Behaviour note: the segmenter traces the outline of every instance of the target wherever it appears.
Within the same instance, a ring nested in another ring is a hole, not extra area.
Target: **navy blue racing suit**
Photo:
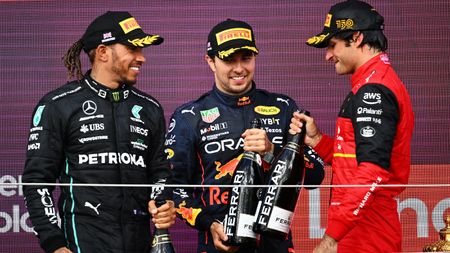
[[[264,129],[270,141],[275,144],[275,154],[281,150],[284,138],[288,131],[291,117],[298,108],[294,100],[285,95],[270,93],[264,90],[256,89],[254,82],[252,88],[247,94],[239,96],[231,96],[223,93],[214,86],[212,90],[199,98],[180,107],[172,115],[166,137],[167,152],[172,167],[175,184],[192,185],[197,187],[180,187],[174,189],[174,198],[180,219],[198,230],[198,252],[218,252],[214,246],[210,230],[213,220],[222,221],[227,211],[228,195],[227,188],[220,186],[232,184],[232,175],[243,151],[243,139],[241,135],[250,125],[252,119],[259,118]],[[262,237],[257,252],[294,252],[291,236],[286,240],[279,240],[274,238]],[[322,160],[315,160],[312,156],[306,156],[305,160],[313,173],[306,177],[316,179],[314,184],[320,184],[324,176]],[[255,252],[255,249],[242,250],[238,252]],[[208,188],[202,185],[213,185]],[[312,150],[305,151],[311,154]]]

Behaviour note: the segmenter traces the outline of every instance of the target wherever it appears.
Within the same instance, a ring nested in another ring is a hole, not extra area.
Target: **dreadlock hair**
[[[68,79],[70,79],[74,77],[80,80],[83,76],[81,66],[80,53],[83,46],[81,38],[80,40],[76,41],[67,51],[65,55],[62,58],[64,64],[68,71]]]

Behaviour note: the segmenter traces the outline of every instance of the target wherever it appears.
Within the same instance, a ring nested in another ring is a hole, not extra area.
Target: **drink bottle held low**
[[[151,248],[149,253],[174,253],[176,252],[172,243],[168,229],[160,229],[155,227],[153,235]],[[166,202],[164,201],[158,201],[157,199],[156,204],[158,207],[164,204]]]

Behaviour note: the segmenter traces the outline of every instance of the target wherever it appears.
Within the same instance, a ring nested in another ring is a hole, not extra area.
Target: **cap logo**
[[[112,32],[107,32],[109,33],[103,33],[103,38],[101,42],[104,43],[106,42],[115,40],[115,37],[112,36]]]
[[[126,34],[136,29],[141,29],[141,28],[137,22],[134,17],[132,17],[127,19],[126,19],[120,22],[119,24],[124,32]]]
[[[156,42],[160,36],[158,35],[154,35],[152,36],[147,36],[143,38],[131,40],[128,40],[130,43],[137,47],[144,47],[146,45],[150,45],[154,44],[155,40]]]
[[[250,29],[242,28],[231,28],[233,29],[228,29],[223,31],[216,34],[217,45],[220,45],[226,42],[231,40],[242,39],[253,41],[252,34]]]
[[[258,53],[258,49],[257,51],[256,47],[247,46],[243,46],[243,47],[236,48],[232,48],[227,50],[221,51],[218,52],[218,57],[222,59],[223,59],[230,56],[232,54],[241,49],[246,49],[252,51],[256,53]]]
[[[354,23],[355,22],[351,19],[343,19],[339,20],[336,20],[336,25],[337,29],[345,30],[349,29],[353,29]]]
[[[325,20],[324,26],[326,27],[330,27],[332,16],[332,14],[327,14],[327,16]]]
[[[319,36],[315,36],[310,38],[307,40],[307,44],[311,45],[315,44],[319,44],[320,43],[326,39],[328,37],[329,33],[325,34],[323,34]]]

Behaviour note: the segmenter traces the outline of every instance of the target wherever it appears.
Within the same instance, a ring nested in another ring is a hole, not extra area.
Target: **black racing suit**
[[[167,152],[173,171],[175,184],[196,185],[195,188],[184,187],[174,189],[174,198],[180,218],[188,224],[198,230],[198,252],[216,252],[210,231],[210,226],[214,220],[222,221],[227,211],[228,195],[227,188],[219,186],[232,184],[232,175],[239,159],[239,155],[243,153],[243,139],[241,135],[250,125],[252,119],[261,118],[262,127],[267,133],[269,140],[275,144],[275,153],[279,152],[289,128],[290,120],[298,108],[294,100],[284,95],[271,93],[263,90],[256,89],[254,83],[252,88],[248,93],[238,97],[227,95],[221,92],[214,86],[213,90],[205,94],[198,99],[179,107],[172,116],[166,138]],[[293,252],[292,238],[282,241],[271,238],[262,238],[259,252]],[[320,184],[323,178],[323,164],[309,156],[308,165],[314,173],[310,173],[311,183]],[[218,185],[216,186],[206,187],[202,185]]]
[[[147,207],[152,189],[147,188],[86,186],[77,187],[72,184],[149,184],[170,179],[171,174],[164,150],[165,122],[162,108],[154,98],[132,87],[125,85],[116,90],[110,90],[91,79],[88,73],[84,79],[71,82],[45,95],[36,107],[29,136],[27,156],[23,177],[24,183],[53,183],[57,180],[70,185],[61,187],[61,192],[58,204],[62,224],[59,227],[52,193],[55,187],[51,186],[25,186],[24,191],[26,203],[34,229],[37,233],[42,248],[47,252],[51,252],[60,247],[67,247],[78,253],[93,252],[131,252],[142,253],[151,245],[150,218]]]

